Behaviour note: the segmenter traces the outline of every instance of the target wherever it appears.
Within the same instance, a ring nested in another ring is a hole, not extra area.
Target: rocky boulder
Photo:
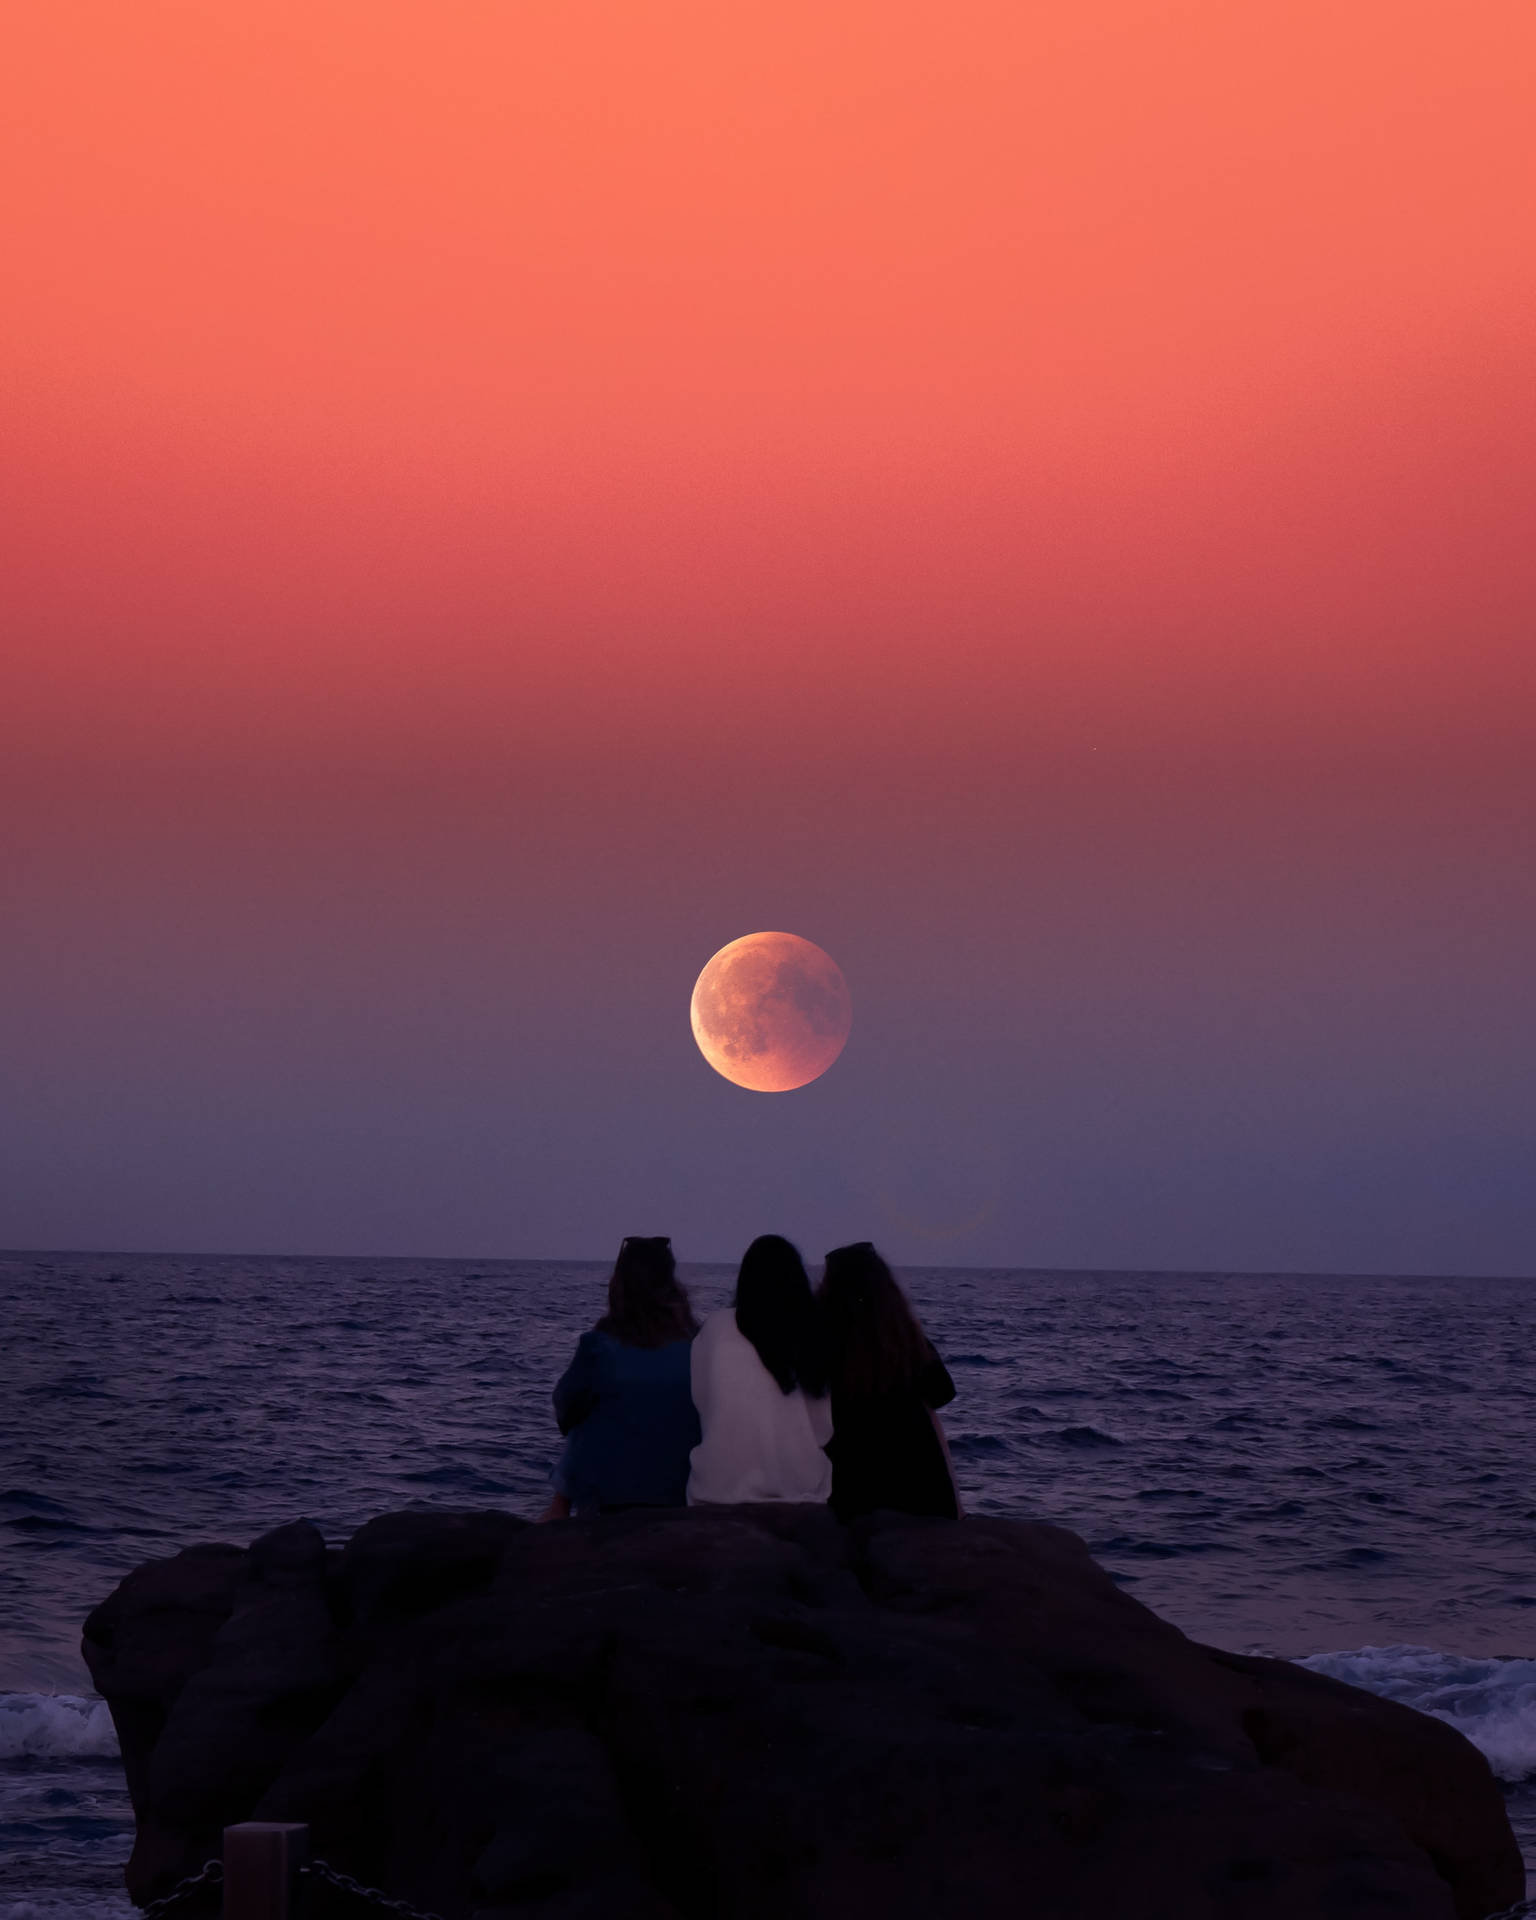
[[[845,1529],[824,1508],[766,1506],[634,1513],[533,1528],[502,1514],[397,1513],[366,1525],[337,1553],[302,1521],[241,1549],[204,1546],[137,1570],[86,1622],[85,1656],[118,1724],[138,1825],[128,1890],[142,1904],[218,1851],[221,1826],[241,1819],[306,1820],[315,1852],[348,1874],[458,1920],[839,1920],[867,1910],[898,1920],[1343,1920],[1477,1920],[1521,1898],[1524,1875],[1496,1784],[1479,1753],[1443,1723],[1286,1664],[1195,1645],[1115,1586],[1074,1535],[1046,1525],[978,1519],[952,1523],[885,1515]]]

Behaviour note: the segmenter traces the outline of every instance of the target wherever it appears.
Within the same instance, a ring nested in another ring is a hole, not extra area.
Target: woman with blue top
[[[701,1437],[690,1385],[691,1343],[698,1329],[667,1238],[629,1237],[622,1242],[609,1284],[607,1315],[580,1338],[574,1358],[553,1392],[557,1422],[567,1441],[554,1476],[556,1493],[543,1519],[632,1507],[681,1506],[685,1503],[691,1452]]]

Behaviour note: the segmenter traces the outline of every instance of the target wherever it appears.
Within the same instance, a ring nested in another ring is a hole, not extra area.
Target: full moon
[[[794,934],[762,931],[738,938],[717,952],[702,970],[694,987],[690,1007],[692,1031],[703,1056],[716,1071],[735,1084],[754,1091],[777,1092],[802,1087],[822,1075],[840,1055],[851,1029],[851,1005],[847,986],[837,964],[817,945]]]

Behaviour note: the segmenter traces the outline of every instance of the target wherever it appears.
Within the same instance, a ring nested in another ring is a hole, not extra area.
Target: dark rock
[[[188,1553],[137,1571],[85,1625],[84,1653],[98,1687],[110,1703],[123,1745],[137,1828],[128,1874],[129,1891],[171,1880],[218,1853],[230,1808],[248,1806],[266,1788],[294,1747],[328,1718],[349,1683],[326,1598],[327,1547],[317,1529],[302,1521],[267,1534],[243,1554],[227,1549]],[[120,1717],[119,1700],[141,1698],[150,1679],[158,1688],[160,1727],[146,1750],[144,1719]],[[180,1672],[172,1671],[175,1596],[185,1590],[191,1614]],[[144,1632],[143,1613],[153,1631],[153,1665],[142,1676],[130,1656]],[[109,1659],[103,1659],[96,1639],[106,1625],[112,1637]]]
[[[136,1569],[86,1620],[82,1648],[96,1687],[109,1700],[122,1748],[128,1787],[136,1809],[144,1803],[149,1759],[177,1697],[190,1674],[209,1663],[209,1644],[233,1611],[235,1589],[247,1552],[233,1545],[201,1545]]]
[[[823,1507],[746,1507],[622,1515],[532,1529],[502,1514],[398,1514],[370,1523],[336,1556],[303,1524],[270,1534],[248,1551],[202,1549],[138,1570],[87,1623],[87,1659],[118,1720],[140,1830],[128,1886],[142,1903],[216,1851],[220,1826],[245,1818],[309,1821],[316,1853],[348,1873],[456,1920],[830,1920],[868,1909],[899,1919],[1318,1920],[1368,1914],[1411,1920],[1475,1920],[1520,1898],[1524,1877],[1496,1784],[1477,1752],[1444,1724],[1292,1666],[1197,1647],[1113,1585],[1074,1536],[1042,1524],[878,1518],[845,1530]]]
[[[372,1629],[411,1620],[490,1583],[507,1542],[529,1523],[499,1512],[452,1514],[411,1512],[386,1515],[365,1525],[349,1541],[340,1558],[336,1584],[341,1612],[348,1623]]]

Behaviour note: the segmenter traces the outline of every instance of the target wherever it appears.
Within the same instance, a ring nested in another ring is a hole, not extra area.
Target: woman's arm
[[[934,1349],[930,1345],[928,1359],[918,1377],[917,1386],[924,1403],[931,1409],[935,1410],[950,1403],[956,1395],[956,1389],[951,1376]]]
[[[589,1416],[597,1404],[597,1360],[594,1334],[588,1333],[581,1337],[574,1358],[556,1385],[552,1395],[559,1432],[567,1434]]]
[[[712,1396],[710,1390],[712,1369],[711,1360],[716,1340],[711,1328],[716,1316],[710,1315],[692,1342],[690,1357],[690,1381],[692,1398],[703,1429],[707,1429],[710,1418]]]

